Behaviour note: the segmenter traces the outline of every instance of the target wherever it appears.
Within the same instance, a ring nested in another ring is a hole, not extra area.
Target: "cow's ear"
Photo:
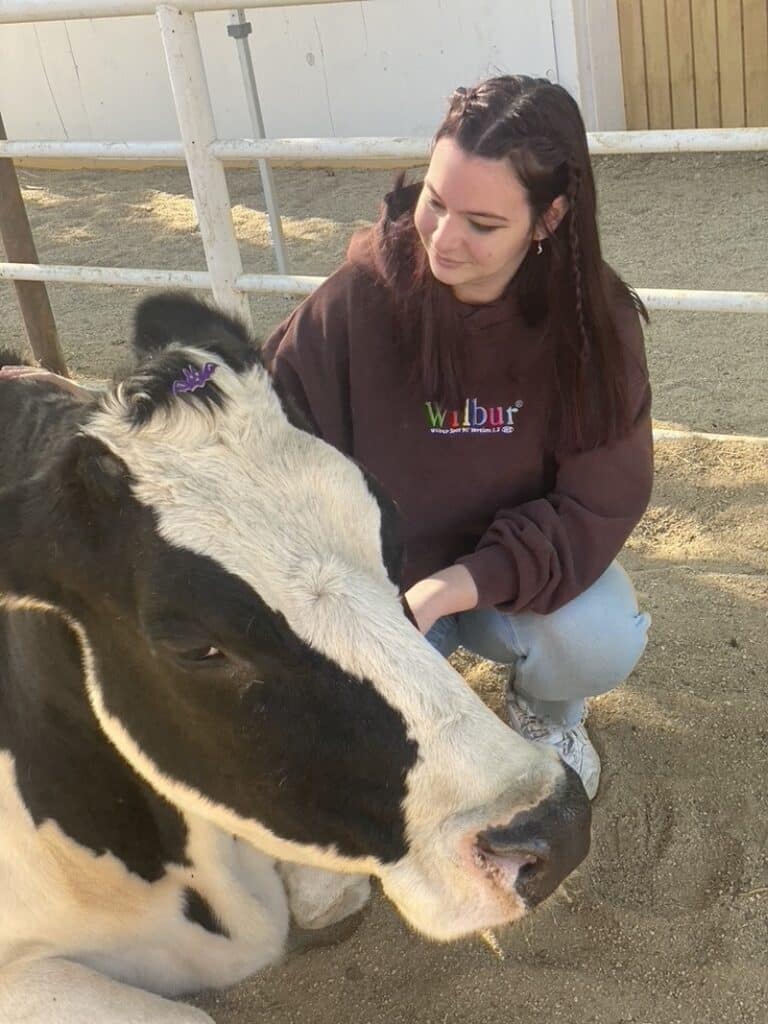
[[[33,565],[49,560],[52,565],[76,551],[78,562],[86,557],[87,550],[96,547],[107,532],[117,526],[122,508],[130,497],[131,475],[125,463],[95,438],[79,434],[69,442],[61,454],[52,460],[45,470],[20,484],[0,491],[0,549],[3,553],[0,563],[0,590],[5,584],[2,569],[15,563],[15,580],[21,579],[23,564]]]
[[[127,496],[130,489],[131,475],[126,464],[100,441],[87,435],[79,435],[73,441],[68,452],[62,471],[62,483],[73,491],[81,493],[82,497],[92,509],[113,505]]]
[[[80,537],[81,547],[92,551],[101,549],[106,539],[120,530],[120,522],[132,500],[131,490],[132,476],[126,464],[99,440],[85,435],[78,435],[70,443],[58,468],[58,487],[53,486],[61,496],[55,508],[51,510],[51,518],[60,532],[69,530],[71,536]]]
[[[164,293],[147,298],[138,306],[135,318],[133,344],[134,350],[140,359],[150,356],[174,344],[201,348],[216,355],[236,372],[243,372],[261,360],[260,352],[254,340],[242,323],[201,301],[181,293]]]
[[[130,499],[131,476],[127,466],[98,440],[85,436],[77,436],[70,441],[61,455],[55,458],[43,472],[18,485],[0,491],[0,604],[4,597],[34,599],[58,605],[65,601],[65,593],[100,568],[106,548],[122,534],[121,523]]]

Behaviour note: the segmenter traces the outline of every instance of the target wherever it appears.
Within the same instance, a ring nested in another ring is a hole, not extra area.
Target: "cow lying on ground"
[[[284,948],[290,912],[278,862],[291,862],[293,882],[314,870],[375,875],[407,921],[428,936],[444,940],[514,920],[551,893],[587,853],[590,807],[578,778],[549,750],[530,746],[498,720],[408,622],[398,599],[395,512],[357,466],[308,432],[282,404],[243,328],[190,299],[162,296],[144,302],[136,319],[140,367],[97,402],[83,403],[47,384],[0,380],[0,1020],[5,1024],[200,1022],[208,1016],[163,997],[233,983],[277,958]]]

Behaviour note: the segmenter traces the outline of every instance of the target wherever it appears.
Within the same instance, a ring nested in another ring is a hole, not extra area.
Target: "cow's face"
[[[375,496],[360,468],[321,441],[290,423],[257,358],[231,324],[187,300],[145,306],[139,334],[156,338],[158,318],[170,320],[168,334],[195,342],[195,348],[173,343],[104,400],[47,481],[31,485],[37,494],[59,491],[55,502],[40,502],[27,530],[27,592],[62,607],[82,640],[89,696],[102,727],[123,755],[170,801],[219,824],[278,857],[337,869],[375,872],[404,915],[420,930],[443,939],[514,919],[548,894],[588,851],[590,807],[579,782],[552,752],[528,745],[499,721],[405,619],[393,580],[392,509]],[[215,362],[215,372],[203,389],[173,396],[172,385],[186,367],[198,369]],[[5,585],[24,593],[20,558]]]

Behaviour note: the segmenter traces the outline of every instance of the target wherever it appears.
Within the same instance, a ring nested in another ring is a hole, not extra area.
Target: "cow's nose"
[[[507,862],[522,859],[523,863],[518,872],[515,889],[528,906],[532,907],[545,900],[588,854],[590,843],[591,805],[577,772],[563,763],[564,775],[551,795],[532,808],[519,814],[507,825],[487,829],[477,836],[477,846],[483,853]]]

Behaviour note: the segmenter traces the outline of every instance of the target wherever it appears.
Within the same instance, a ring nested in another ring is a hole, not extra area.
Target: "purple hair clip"
[[[191,366],[184,368],[182,378],[174,381],[171,388],[172,394],[177,395],[184,392],[191,392],[199,389],[203,387],[211,377],[215,371],[217,364],[210,362],[205,364],[199,371]]]

